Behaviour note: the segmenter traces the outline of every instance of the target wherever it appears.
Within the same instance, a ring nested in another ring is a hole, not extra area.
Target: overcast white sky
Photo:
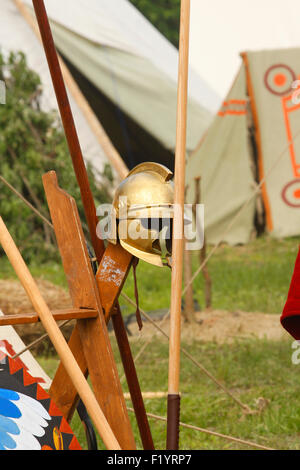
[[[294,47],[300,47],[300,0],[191,0],[190,62],[191,65],[222,99],[226,96],[240,64],[239,53],[245,50],[255,50]]]

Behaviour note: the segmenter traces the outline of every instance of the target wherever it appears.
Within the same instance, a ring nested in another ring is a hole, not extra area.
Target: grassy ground
[[[254,442],[274,449],[300,449],[300,369],[300,365],[293,365],[291,361],[291,341],[277,342],[251,339],[221,346],[211,343],[195,342],[184,347],[199,361],[238,398],[254,410],[259,411],[257,399],[263,397],[268,404],[262,412],[252,415],[245,415],[240,406],[218,387],[192,363],[182,355],[181,389],[182,393],[181,408],[181,421],[190,424]],[[168,346],[165,341],[153,341],[148,347],[137,365],[137,369],[142,390],[147,391],[165,391],[167,387],[168,355]],[[255,447],[238,444],[224,439],[181,427],[180,444],[181,449],[254,449]],[[166,427],[164,422],[149,419],[155,444],[157,449],[165,449]],[[145,405],[148,412],[166,417],[166,398],[145,400]],[[74,417],[72,426],[82,445],[86,446],[83,429],[77,417]],[[40,358],[40,362],[49,374],[53,374],[56,366],[56,358]],[[139,448],[140,446],[137,427],[132,413],[131,419]],[[131,345],[134,353],[139,350],[140,344],[136,341]],[[121,370],[117,351],[115,355]],[[113,341],[114,350],[117,350]],[[132,406],[130,401],[127,406]]]
[[[278,313],[282,311],[290,281],[300,241],[300,238],[292,238],[279,241],[266,236],[253,241],[246,246],[230,247],[226,245],[220,246],[208,263],[209,272],[213,282],[212,298],[213,302],[213,308],[226,310],[239,309],[245,311],[272,313]],[[170,300],[170,271],[166,268],[160,269],[140,261],[137,270],[140,303],[142,308],[147,311],[168,308]],[[36,277],[41,277],[61,286],[68,286],[61,266],[53,263],[40,265],[33,263],[30,267],[32,274]],[[204,306],[203,285],[203,278],[200,272],[194,283],[194,296],[200,306]],[[15,277],[13,270],[5,258],[1,258],[0,271],[0,278]],[[134,285],[131,271],[124,287],[124,291],[129,297],[134,298]],[[123,307],[124,314],[132,313],[132,309],[121,297],[120,302]],[[194,253],[192,257],[194,272],[199,265],[199,253]]]
[[[183,356],[181,366],[181,385],[182,395],[181,418],[183,422],[248,440],[277,449],[300,449],[300,393],[299,366],[292,364],[292,339],[280,342],[252,339],[244,339],[232,344],[219,345],[197,341],[184,347],[241,400],[252,408],[257,409],[257,399],[262,396],[268,404],[263,412],[252,415],[245,415],[237,404]],[[285,301],[298,249],[300,238],[276,241],[264,236],[246,246],[235,247],[221,246],[211,259],[208,265],[213,282],[213,308],[225,310],[240,310],[256,312],[281,313]],[[154,268],[140,261],[137,269],[140,304],[147,311],[168,308],[170,296],[170,270]],[[168,346],[164,339],[151,342],[137,365],[141,386],[144,391],[166,391],[168,379]],[[181,428],[181,449],[248,449],[248,447],[192,430]],[[42,266],[37,264],[30,266],[32,274],[66,287],[66,283],[61,266],[50,263]],[[156,448],[165,448],[165,422],[150,420]],[[147,411],[166,417],[166,399],[155,399],[145,401]],[[38,357],[39,361],[49,374],[53,376],[57,363],[57,357]],[[194,284],[195,299],[203,306],[203,279],[200,273]],[[15,276],[8,263],[1,258],[0,278],[10,278]],[[84,432],[78,419],[75,415],[72,425],[81,442],[85,446]],[[126,294],[134,298],[133,278],[131,273],[124,288]],[[121,299],[122,309],[125,315],[134,311]],[[142,346],[142,341],[132,341],[133,354]],[[198,253],[193,254],[193,270],[199,266]],[[130,415],[139,447],[138,432],[133,415]],[[112,339],[118,365],[122,372],[115,343]]]
[[[285,301],[299,245],[300,238],[292,238],[279,241],[267,237],[263,237],[252,242],[246,246],[230,247],[226,245],[220,246],[208,263],[208,268],[212,281],[212,296],[213,308],[227,310],[237,309],[245,311],[272,313],[277,313],[281,312]],[[163,269],[158,269],[140,262],[137,269],[139,290],[142,307],[147,310],[169,307],[170,295],[170,271]],[[201,272],[193,283],[195,300],[203,307],[204,301],[203,277]],[[125,286],[125,291],[132,299],[134,294],[133,280],[131,273]],[[194,273],[199,266],[199,253],[193,253],[192,258]]]

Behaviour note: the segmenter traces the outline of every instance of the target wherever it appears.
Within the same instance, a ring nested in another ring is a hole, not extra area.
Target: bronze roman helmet
[[[171,265],[172,224],[173,214],[174,191],[172,179],[173,173],[163,165],[151,162],[140,164],[132,169],[116,190],[113,202],[113,206],[115,214],[115,237],[108,240],[115,244],[119,241],[122,247],[138,258],[157,266]]]

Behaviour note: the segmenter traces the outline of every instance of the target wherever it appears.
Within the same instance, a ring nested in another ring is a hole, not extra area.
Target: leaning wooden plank
[[[49,391],[50,395],[57,404],[67,421],[70,422],[77,407],[79,400],[78,394],[67,374],[66,370],[61,362],[56,372]],[[76,325],[70,337],[68,344],[73,354],[77,361],[78,365],[86,377],[87,375],[87,362],[83,351],[78,327]],[[64,384],[62,388],[61,384]]]
[[[121,449],[119,444],[106,418],[102,411],[96,398],[88,384],[73,355],[65,340],[36,284],[29,271],[21,255],[7,229],[1,217],[0,218],[0,242],[35,309],[38,313],[43,324],[55,348],[84,404],[107,448],[111,450],[117,450]]]
[[[59,187],[57,182],[56,173],[52,171],[43,176],[43,181],[49,208],[63,264],[69,287],[70,294],[74,308],[92,308],[98,311],[97,318],[85,320],[77,320],[77,327],[79,335],[73,352],[76,358],[83,354],[86,360],[86,369],[84,373],[89,373],[94,391],[98,401],[120,444],[123,449],[136,449],[135,443],[119,377],[111,346],[95,279],[91,266],[86,244],[79,217],[75,200]],[[58,379],[54,378],[51,389],[58,399],[61,388],[65,386],[68,377],[60,369]],[[70,400],[70,406],[74,408],[74,403]],[[56,403],[62,409],[60,403]],[[74,396],[69,398],[74,400]]]

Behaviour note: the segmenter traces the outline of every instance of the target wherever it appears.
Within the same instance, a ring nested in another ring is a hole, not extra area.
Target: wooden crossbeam
[[[67,309],[55,310],[51,312],[53,317],[57,321],[77,319],[83,319],[94,318],[98,315],[98,311],[94,309]],[[15,314],[9,315],[5,315],[0,317],[0,326],[11,325],[15,325],[36,323],[40,321],[40,319],[37,313],[33,312],[34,313]]]

